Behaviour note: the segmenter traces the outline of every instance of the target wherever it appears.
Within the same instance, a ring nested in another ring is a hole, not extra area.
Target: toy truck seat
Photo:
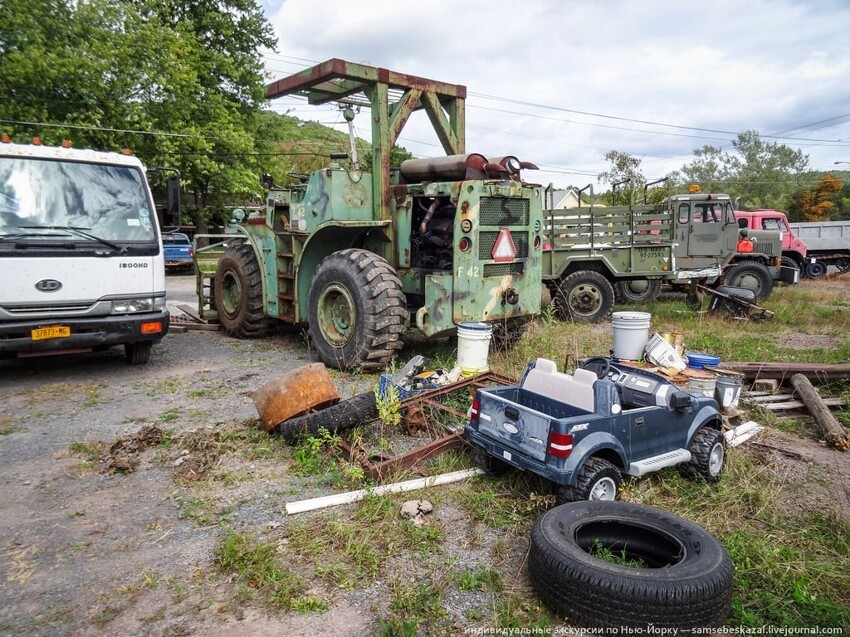
[[[556,362],[538,357],[534,366],[527,371],[521,385],[522,389],[541,395],[590,413],[595,412],[595,393],[594,386],[597,380],[597,375],[592,371],[579,368],[571,375],[557,371]]]

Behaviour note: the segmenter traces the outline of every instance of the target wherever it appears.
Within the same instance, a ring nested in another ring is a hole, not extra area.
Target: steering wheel
[[[586,369],[595,373],[599,379],[605,378],[611,369],[610,359],[603,357],[591,357],[584,362],[580,367]]]

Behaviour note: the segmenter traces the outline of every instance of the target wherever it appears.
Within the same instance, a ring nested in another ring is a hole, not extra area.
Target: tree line
[[[680,169],[666,176],[666,181],[645,191],[649,202],[658,202],[671,193],[688,192],[689,186],[696,185],[704,192],[728,193],[736,201],[738,209],[747,210],[766,208],[786,211],[792,221],[812,221],[850,219],[850,180],[841,178],[841,171],[823,172],[808,170],[809,157],[800,151],[781,143],[764,141],[757,131],[746,131],[730,141],[730,150],[708,145],[694,150],[693,159]],[[611,184],[624,184],[604,194],[603,201],[609,204],[621,204],[642,199],[647,180],[642,171],[641,159],[613,149],[604,156],[610,167],[598,175],[599,179]]]
[[[269,173],[282,184],[322,165],[330,152],[348,150],[347,136],[333,129],[264,110],[264,82],[261,52],[276,47],[276,37],[257,0],[3,0],[0,5],[0,130],[21,142],[37,135],[50,145],[69,139],[75,147],[117,150],[128,146],[146,165],[176,168],[180,173],[190,218],[201,233],[211,224],[227,220],[228,206],[260,197],[260,174]],[[741,208],[769,207],[787,211],[794,220],[850,218],[850,184],[837,173],[824,174],[808,170],[808,156],[785,145],[764,141],[752,130],[731,141],[730,151],[708,145],[694,151],[693,159],[648,192],[652,201],[697,183],[706,191],[725,192],[737,198]],[[639,158],[613,150],[605,156],[610,168],[598,176],[610,184],[630,178],[632,182],[602,196],[608,203],[638,196],[646,183]],[[396,162],[411,156],[402,148],[395,148],[392,156]],[[370,161],[368,142],[358,140],[366,165]],[[150,176],[155,190],[163,185],[159,172]]]

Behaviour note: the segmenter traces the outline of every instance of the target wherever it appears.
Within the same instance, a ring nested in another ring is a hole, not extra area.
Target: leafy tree
[[[834,218],[840,210],[840,204],[841,194],[844,184],[838,177],[831,173],[825,173],[820,179],[816,186],[812,188],[802,188],[794,192],[791,198],[791,204],[789,208],[789,217],[794,221],[821,221]]]
[[[598,180],[608,182],[612,187],[612,191],[602,198],[613,206],[619,203],[627,204],[636,202],[635,193],[642,189],[646,181],[640,169],[642,160],[620,151],[612,150],[605,154],[605,160],[609,162],[609,168],[598,175]]]
[[[808,157],[799,150],[774,142],[765,142],[756,131],[748,131],[739,135],[732,142],[732,152],[711,146],[705,146],[694,151],[694,159],[675,174],[676,181],[682,187],[696,183],[705,191],[723,191],[741,200],[747,208],[768,208],[787,209],[790,202],[791,194],[808,166]]]
[[[256,0],[83,0],[73,3],[50,0],[5,0],[0,7],[0,115],[3,119],[64,125],[60,128],[18,125],[11,131],[20,137],[38,133],[51,144],[66,136],[77,146],[116,149],[128,144],[147,165],[169,165],[178,168],[193,200],[193,218],[201,232],[229,193],[244,194],[258,190],[255,138],[264,89],[259,51],[276,45],[272,32]],[[165,135],[135,135],[122,130],[156,131]]]

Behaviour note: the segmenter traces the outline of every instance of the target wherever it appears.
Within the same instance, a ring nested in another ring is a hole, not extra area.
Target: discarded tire
[[[340,432],[370,421],[377,417],[377,403],[375,393],[370,391],[359,394],[349,399],[341,401],[329,407],[284,421],[277,425],[273,431],[290,440],[302,435],[317,435],[322,428],[333,434]]]
[[[583,501],[555,507],[542,515],[533,527],[528,567],[531,581],[540,599],[557,613],[578,625],[601,627],[674,627],[679,629],[718,626],[727,618],[731,610],[733,567],[728,553],[713,536],[696,524],[664,511],[636,504],[600,501]]]

